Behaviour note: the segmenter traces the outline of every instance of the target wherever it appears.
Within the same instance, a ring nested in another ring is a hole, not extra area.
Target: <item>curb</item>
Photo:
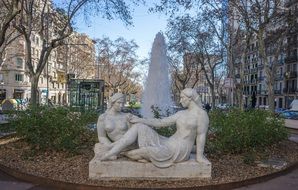
[[[39,186],[44,186],[53,188],[57,189],[76,190],[111,190],[115,189],[120,190],[129,189],[133,190],[140,189],[186,189],[190,190],[194,189],[209,190],[215,190],[213,189],[222,190],[227,190],[241,187],[259,183],[268,181],[272,179],[289,173],[294,170],[298,168],[298,162],[295,163],[282,170],[266,175],[241,181],[219,184],[202,186],[190,187],[168,188],[136,188],[114,187],[108,187],[91,185],[79,184],[72,183],[55,180],[43,177],[36,176],[29,174],[27,174],[0,164],[0,170],[5,173],[22,181],[29,182]]]
[[[2,135],[0,132],[0,139],[3,139],[16,136],[16,132],[10,132],[6,133],[2,133]]]

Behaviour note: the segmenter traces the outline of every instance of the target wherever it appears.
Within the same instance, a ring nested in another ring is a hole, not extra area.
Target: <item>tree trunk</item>
[[[243,111],[244,108],[243,103],[243,93],[242,89],[244,89],[242,87],[238,87],[237,89],[236,87],[237,100],[238,108]]]
[[[268,93],[268,103],[270,112],[274,113],[275,107],[275,103],[274,88],[273,89],[274,84],[273,83],[274,79],[273,75],[266,75],[269,76],[268,79],[267,83]],[[271,71],[268,67],[268,72]]]
[[[31,96],[30,105],[34,108],[36,108],[37,107],[39,102],[38,95],[38,85],[39,77],[33,76],[31,78],[30,76],[31,86]]]
[[[213,84],[212,86],[210,86],[211,93],[212,99],[212,103],[211,106],[213,110],[215,107],[215,92]]]

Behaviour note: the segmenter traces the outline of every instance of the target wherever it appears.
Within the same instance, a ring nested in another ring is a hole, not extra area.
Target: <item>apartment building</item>
[[[298,50],[297,52],[298,46],[298,0],[287,0],[285,6],[288,8],[289,12],[289,17],[296,20],[290,24],[292,25],[286,37],[287,38],[286,55],[284,69],[284,84],[283,91],[284,97],[285,107],[289,107],[290,103],[295,99],[298,99],[298,78],[297,74],[298,66]]]
[[[71,37],[76,39],[75,44],[84,44],[84,45],[74,48],[68,52],[63,51],[63,48],[54,49],[49,57],[47,64],[39,78],[38,93],[39,102],[45,104],[48,97],[53,104],[58,104],[60,105],[68,103],[67,92],[67,74],[73,74],[73,70],[68,68],[77,68],[76,74],[82,78],[95,78],[95,69],[93,68],[95,63],[95,49],[91,39],[85,34],[74,33]],[[6,51],[6,59],[0,71],[0,101],[4,99],[21,99],[25,101],[30,101],[31,85],[28,69],[25,64],[25,41],[21,36],[9,46]],[[33,33],[31,36],[33,64],[36,69],[41,49],[41,40],[38,34]],[[70,61],[67,60],[68,57],[70,57]],[[73,43],[67,45],[72,45]]]
[[[286,14],[286,18],[282,24],[270,26],[273,29],[271,35],[266,35],[265,41],[266,45],[267,58],[270,68],[274,67],[274,83],[273,87],[274,91],[275,105],[276,108],[288,108],[293,99],[298,99],[297,72],[297,58],[298,40],[297,36],[298,30],[298,0],[287,0],[284,5],[285,7],[282,11],[288,10]],[[256,36],[252,36],[251,41],[249,45],[248,50],[245,55],[245,48],[243,48],[242,52],[238,54],[235,61],[236,79],[242,79],[243,85],[242,91],[245,105],[250,106],[253,104],[257,107],[264,108],[268,107],[268,89],[266,83],[268,79],[265,69],[258,52],[258,48],[259,44]],[[291,29],[282,40],[283,41],[282,45],[278,44],[272,38],[273,34],[279,32],[278,27],[291,27]],[[237,45],[244,47],[246,46],[244,40]],[[280,50],[275,52],[277,46],[281,46]],[[231,23],[234,24],[233,20]]]

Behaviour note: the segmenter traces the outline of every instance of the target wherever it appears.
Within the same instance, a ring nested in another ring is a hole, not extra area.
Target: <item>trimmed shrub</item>
[[[17,135],[25,139],[29,143],[36,149],[40,149],[42,150],[49,149],[66,151],[76,153],[81,149],[87,146],[94,145],[96,138],[95,132],[91,130],[86,127],[87,124],[96,122],[97,116],[96,112],[72,112],[69,108],[61,107],[54,108],[44,107],[39,107],[34,109],[29,109],[25,111],[17,113],[14,118],[11,122],[12,125],[16,126]]]
[[[267,111],[263,110],[258,110],[242,111],[237,109],[233,109],[228,112],[224,112],[217,110],[211,112],[210,117],[210,133],[209,137],[211,137],[207,142],[207,150],[212,151],[218,152],[237,153],[247,152],[253,149],[261,148],[274,143],[278,142],[287,138],[288,134],[286,129],[284,126],[284,120],[280,118],[274,117],[274,115]]]

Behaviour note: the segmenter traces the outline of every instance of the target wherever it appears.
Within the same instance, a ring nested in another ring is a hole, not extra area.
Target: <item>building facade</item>
[[[297,36],[298,32],[298,0],[290,0],[285,1],[284,8],[287,12],[286,17],[283,22],[273,28],[272,32],[279,32],[278,27],[289,27],[289,29],[285,36],[283,36],[281,45],[276,42],[272,37],[273,35],[266,35],[265,41],[267,58],[270,68],[274,68],[273,79],[274,77],[273,85],[275,104],[275,108],[289,108],[290,104],[294,99],[298,99],[298,79],[297,74],[298,64],[297,59],[298,55],[297,51],[298,47],[298,40]],[[268,79],[265,67],[260,58],[258,49],[259,45],[257,38],[253,35],[247,48],[246,53],[244,53],[246,44],[244,42],[240,42],[240,44],[242,51],[236,58],[234,65],[236,81],[240,81],[243,83],[238,87],[242,88],[243,100],[244,106],[253,106],[261,108],[267,108],[269,104],[268,101],[268,89],[267,85]],[[276,46],[280,46],[280,51],[274,51]],[[231,20],[232,25],[235,26],[235,21]]]
[[[47,97],[51,103],[59,105],[64,105],[68,104],[67,79],[68,74],[73,74],[74,78],[95,78],[95,71],[94,67],[95,63],[95,49],[94,44],[88,36],[84,34],[74,33],[70,38],[70,43],[53,50],[50,55],[46,66],[40,76],[38,87],[38,95],[39,103],[43,104],[47,103]],[[10,45],[6,50],[6,58],[0,71],[0,101],[7,99],[20,99],[26,102],[30,101],[31,85],[28,68],[25,63],[25,40],[21,37],[10,44]],[[31,35],[33,66],[36,68],[41,49],[41,39],[39,35],[34,33]],[[72,68],[78,68],[74,74]],[[67,46],[75,46],[71,48]]]

